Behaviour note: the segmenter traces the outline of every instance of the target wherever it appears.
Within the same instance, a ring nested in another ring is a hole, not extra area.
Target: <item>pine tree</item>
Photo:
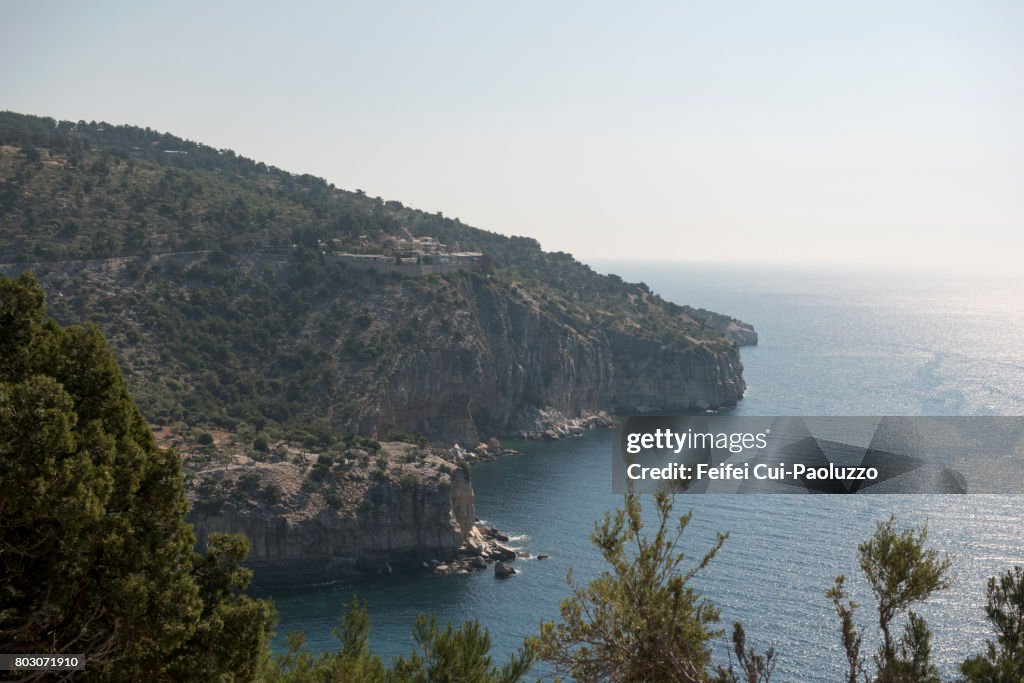
[[[1016,566],[997,577],[992,577],[988,580],[986,614],[996,633],[996,641],[988,641],[986,653],[966,660],[960,667],[968,683],[1018,683],[1024,679],[1024,568]]]
[[[0,577],[0,652],[84,653],[89,673],[106,680],[152,680],[171,677],[181,662],[194,660],[199,638],[234,630],[244,613],[249,619],[244,645],[258,662],[263,655],[273,613],[267,604],[252,602],[240,595],[246,575],[233,571],[244,554],[241,546],[223,541],[206,558],[193,552],[194,534],[184,519],[186,505],[178,456],[159,448],[128,391],[110,349],[95,326],[62,328],[45,316],[43,292],[31,274],[0,281]],[[204,668],[215,677],[231,676],[229,666],[245,670],[246,653],[235,652]],[[204,571],[212,564],[228,568],[216,576]]]
[[[720,533],[716,542],[695,564],[685,568],[685,556],[677,547],[691,517],[689,513],[673,521],[671,496],[663,492],[656,495],[657,519],[653,535],[644,534],[639,496],[628,492],[624,509],[607,515],[590,537],[611,568],[585,586],[578,585],[570,572],[567,578],[572,594],[561,603],[561,622],[542,622],[539,637],[531,641],[539,656],[555,665],[557,672],[580,681],[703,681],[709,678],[712,639],[722,633],[715,628],[720,612],[690,585],[692,578],[709,564],[727,537]]]
[[[859,679],[881,683],[912,681],[916,683],[938,683],[938,672],[931,659],[931,633],[924,619],[909,608],[913,605],[925,601],[935,592],[952,586],[948,577],[951,561],[934,549],[926,548],[927,531],[925,527],[897,530],[895,518],[878,524],[872,537],[858,546],[859,563],[875,598],[881,645],[874,658],[876,674],[872,677],[868,672],[861,651],[864,631],[856,627],[854,618],[858,605],[847,597],[844,575],[837,577],[834,584],[825,594],[832,602],[841,622],[842,641],[849,666],[847,680],[851,683]],[[895,638],[894,628],[905,613],[907,618],[900,638]]]

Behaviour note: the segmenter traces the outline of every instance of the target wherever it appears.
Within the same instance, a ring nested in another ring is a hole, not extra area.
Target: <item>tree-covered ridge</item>
[[[368,395],[381,395],[383,378],[426,347],[458,356],[481,348],[479,322],[468,314],[482,292],[538,315],[583,341],[617,333],[672,349],[708,348],[714,352],[732,346],[714,326],[727,318],[666,302],[643,285],[599,274],[566,254],[544,252],[534,239],[497,235],[450,219],[337,188],[310,176],[296,176],[234,154],[138,127],[69,122],[0,112],[0,271],[12,275],[32,269],[50,294],[51,311],[62,322],[96,321],[112,343],[146,417],[155,424],[211,425],[233,431],[239,425],[288,433],[298,441],[330,442],[342,427],[364,434]],[[416,278],[360,272],[341,264],[331,251],[378,251],[386,239],[406,232],[485,253],[480,271]]]
[[[342,250],[376,252],[385,239],[407,229],[414,236],[434,236],[445,243],[482,251],[508,284],[535,291],[537,299],[550,303],[555,314],[598,316],[599,322],[635,333],[647,330],[670,331],[684,325],[691,337],[703,337],[714,313],[665,302],[642,284],[629,284],[614,276],[601,276],[563,252],[544,252],[533,238],[505,236],[465,225],[456,219],[407,208],[399,202],[368,197],[361,191],[345,191],[311,175],[295,175],[235,154],[148,129],[82,121],[75,123],[0,111],[0,262],[30,263],[147,255],[171,252],[215,250],[226,255],[262,248],[286,248],[294,244],[316,250],[319,244],[332,239]],[[639,324],[639,320],[663,309],[674,325]]]
[[[455,219],[406,208],[400,203],[339,189],[317,177],[292,174],[235,154],[143,128],[92,122],[60,122],[45,118],[0,111],[0,145],[4,145],[3,188],[0,195],[3,217],[0,256],[5,262],[114,257],[156,252],[209,249],[224,245],[280,246],[301,243],[314,248],[317,239],[336,238],[356,248],[373,244],[405,227],[416,235],[437,235],[442,241],[459,242],[492,253],[520,247],[538,248],[534,240],[510,238],[466,226]]]
[[[296,176],[239,156],[228,150],[218,150],[146,129],[100,123],[71,122],[0,112],[0,145],[5,145],[3,188],[0,192],[4,231],[3,260],[26,261],[115,257],[149,252],[205,249],[231,240],[259,240],[271,245],[301,240],[303,228],[318,232],[328,227],[347,232],[372,231],[392,226],[367,223],[347,224],[356,213],[342,209],[354,203],[373,205],[355,193],[335,193],[324,181],[310,176]],[[18,151],[30,165],[17,164]],[[359,216],[372,219],[372,212],[358,212]],[[340,209],[339,216],[329,216],[332,208]]]

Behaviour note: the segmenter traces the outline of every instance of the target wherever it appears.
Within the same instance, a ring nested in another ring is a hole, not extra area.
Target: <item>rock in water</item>
[[[518,574],[517,570],[505,564],[504,562],[499,561],[495,563],[494,567],[495,577],[504,578]]]

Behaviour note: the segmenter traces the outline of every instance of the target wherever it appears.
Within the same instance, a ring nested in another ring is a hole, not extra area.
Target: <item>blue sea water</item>
[[[645,282],[667,299],[727,313],[756,325],[760,346],[742,349],[748,393],[734,413],[752,415],[1024,415],[1024,283],[1023,279],[879,271],[819,271],[602,262],[596,268]],[[928,523],[930,543],[953,556],[954,587],[937,595],[920,610],[934,629],[933,650],[945,679],[952,679],[963,656],[980,651],[989,634],[982,610],[986,578],[1024,560],[1024,498],[1015,496],[785,496],[696,495],[676,497],[677,510],[695,512],[682,546],[691,557],[700,557],[721,530],[731,534],[722,551],[696,582],[708,598],[720,607],[723,627],[738,619],[746,625],[748,641],[760,648],[774,646],[780,659],[774,680],[822,682],[842,679],[843,661],[836,619],[823,593],[837,574],[847,574],[863,610],[859,620],[869,628],[871,599],[857,572],[856,544],[871,534],[876,522],[894,515],[901,524]],[[566,595],[565,572],[570,566],[580,582],[596,576],[604,566],[588,540],[595,521],[622,501],[611,493],[610,431],[602,430],[571,441],[513,444],[523,454],[474,467],[478,515],[520,537],[515,544],[551,560],[520,562],[521,576],[497,581],[490,572],[463,577],[406,576],[279,591],[273,595],[281,615],[277,648],[288,631],[303,630],[311,648],[332,649],[340,608],[355,594],[367,600],[373,621],[372,648],[386,657],[407,653],[412,646],[411,627],[418,612],[433,612],[443,622],[476,618],[490,630],[499,659],[506,656],[545,619],[557,618],[559,600]],[[723,658],[728,637],[722,637],[716,654]]]

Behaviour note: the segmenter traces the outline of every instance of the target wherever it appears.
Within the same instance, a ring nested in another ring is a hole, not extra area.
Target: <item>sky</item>
[[[536,237],[545,249],[571,252],[578,257],[710,262],[900,264],[970,269],[1014,269],[1024,248],[1024,1],[898,2],[674,2],[366,3],[70,2],[0,0],[0,109],[67,119],[133,124],[166,131],[293,171],[321,176],[344,189],[356,189],[498,232]]]

